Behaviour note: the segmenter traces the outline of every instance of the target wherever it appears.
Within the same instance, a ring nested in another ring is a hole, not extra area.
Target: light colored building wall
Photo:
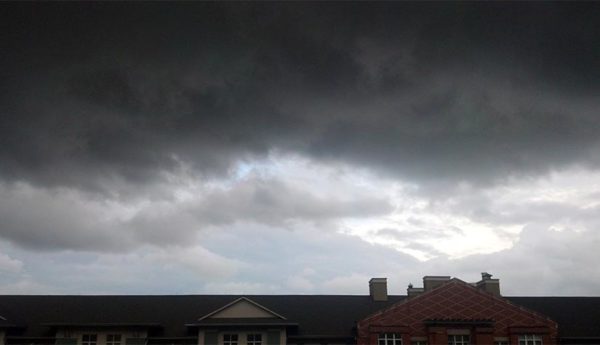
[[[287,343],[287,336],[286,331],[287,330],[283,329],[280,334],[280,344],[282,345],[286,345]]]
[[[5,345],[5,332],[4,330],[0,330],[0,345]]]
[[[268,331],[262,330],[258,330],[250,331],[246,330],[242,331],[231,330],[229,331],[218,331],[218,345],[223,345],[223,338],[224,334],[238,334],[238,345],[247,345],[247,334],[262,334],[262,345],[270,345],[268,342]],[[279,341],[279,345],[287,345],[287,335],[285,330],[277,330],[280,332]],[[198,345],[206,345],[205,338],[205,331],[200,330],[198,334]]]
[[[126,345],[126,339],[131,338],[143,339],[147,338],[147,331],[142,329],[120,328],[92,328],[61,328],[57,330],[56,335],[57,338],[72,338],[77,339],[77,344],[82,345],[82,335],[87,334],[97,334],[97,345],[106,345],[107,334],[121,334],[121,345]]]

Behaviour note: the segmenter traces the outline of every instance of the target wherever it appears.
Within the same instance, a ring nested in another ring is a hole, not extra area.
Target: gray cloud
[[[573,196],[567,200],[530,200],[525,198],[513,197],[507,200],[494,200],[501,198],[500,191],[487,196],[482,192],[473,189],[468,194],[456,195],[429,208],[431,213],[443,211],[453,214],[460,214],[474,221],[486,224],[491,224],[499,226],[506,225],[513,225],[536,224],[546,226],[563,223],[573,224],[578,223],[587,229],[596,229],[600,222],[599,206],[595,204],[590,205],[585,196],[577,195]],[[531,192],[540,192],[535,189]]]
[[[236,220],[250,220],[269,225],[282,226],[289,221],[300,220],[325,221],[338,218],[366,217],[387,214],[393,209],[384,196],[362,196],[358,198],[348,198],[342,191],[329,193],[325,196],[316,196],[312,191],[301,190],[297,187],[293,186],[293,182],[285,183],[277,180],[249,179],[229,190],[212,193],[204,200],[197,205],[193,211],[198,218],[213,224],[231,223]]]
[[[481,271],[488,271],[501,280],[501,287],[504,295],[592,295],[598,292],[599,273],[596,268],[598,239],[597,232],[574,233],[569,231],[557,232],[535,226],[527,227],[514,247],[497,253],[476,255],[460,259],[449,259],[443,256],[423,262],[389,248],[368,244],[358,238],[334,233],[320,234],[317,229],[306,228],[308,233],[285,233],[273,228],[258,226],[240,226],[230,230],[228,235],[217,233],[207,234],[205,244],[213,251],[208,256],[211,265],[203,265],[200,259],[207,256],[205,252],[194,253],[195,249],[175,247],[145,251],[136,250],[129,254],[102,253],[91,257],[73,253],[59,253],[51,261],[41,254],[24,255],[24,271],[34,275],[35,279],[22,275],[26,290],[15,290],[17,279],[0,284],[0,291],[39,293],[78,293],[82,291],[102,293],[200,293],[216,293],[225,291],[233,293],[345,293],[368,294],[368,278],[375,276],[388,277],[390,294],[404,294],[409,281],[419,287],[422,276],[428,274],[451,275],[467,281],[477,281]],[[227,268],[226,278],[212,271],[214,265]],[[250,230],[256,239],[249,243],[246,234]],[[288,278],[303,277],[301,284],[295,283]],[[121,277],[120,284],[114,284],[115,276]],[[95,275],[82,274],[92,269]]]
[[[537,173],[576,162],[596,164],[600,123],[596,119],[598,80],[595,58],[600,54],[594,40],[600,30],[593,19],[599,8],[594,4],[426,4],[348,5],[320,4],[250,5],[206,4],[169,6],[159,5],[107,5],[103,6],[4,4],[9,34],[4,39],[10,48],[2,66],[3,86],[0,162],[0,174],[7,180],[23,180],[42,185],[81,187],[113,192],[160,179],[163,172],[177,170],[183,160],[208,176],[222,176],[236,159],[262,156],[274,149],[296,152],[322,159],[343,161],[419,181],[492,181],[507,175]],[[74,21],[65,26],[62,18],[71,14]]]
[[[337,221],[344,218],[361,218],[388,214],[392,209],[388,199],[383,197],[370,195],[352,196],[333,190],[321,196],[310,190],[303,190],[289,182],[285,182],[277,179],[250,178],[241,181],[230,188],[209,191],[195,199],[180,204],[158,203],[142,210],[128,222],[136,234],[139,241],[157,244],[172,243],[186,243],[201,230],[208,228],[222,228],[238,223],[253,223],[291,230],[301,228],[310,224],[316,224],[333,232],[339,228]]]
[[[178,201],[172,197],[146,200],[139,203],[118,203],[113,200],[93,198],[89,194],[79,193],[74,190],[60,190],[35,188],[25,185],[14,187],[0,186],[0,237],[24,247],[45,250],[79,250],[101,252],[119,252],[128,251],[146,244],[161,246],[172,244],[181,245],[192,245],[200,234],[208,228],[222,228],[237,223],[253,223],[293,230],[311,223],[335,232],[339,227],[336,222],[343,218],[359,218],[388,214],[392,209],[388,199],[375,195],[353,195],[333,190],[318,196],[314,190],[303,190],[291,183],[278,180],[255,177],[239,181],[229,188],[201,189],[190,200]]]
[[[52,250],[75,249],[113,252],[126,250],[134,245],[132,236],[123,225],[109,218],[101,202],[95,202],[83,199],[75,193],[55,191],[37,190],[23,186],[12,188],[0,185],[0,237],[30,249]]]

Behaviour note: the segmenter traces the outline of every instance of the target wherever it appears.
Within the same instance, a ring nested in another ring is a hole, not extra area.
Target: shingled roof
[[[559,337],[564,338],[584,338],[589,337],[600,338],[600,297],[505,297],[513,303],[538,312],[551,318],[559,324]]]
[[[28,326],[20,330],[21,336],[37,337],[52,336],[52,325],[63,324],[118,324],[155,326],[150,335],[158,337],[185,337],[195,335],[195,330],[189,324],[197,324],[199,318],[230,303],[243,296],[237,295],[171,295],[167,296],[0,296],[0,314],[6,319],[1,322],[6,324]],[[298,336],[340,336],[351,337],[357,321],[374,312],[403,300],[406,296],[390,296],[387,302],[373,302],[369,296],[327,295],[245,295],[251,300],[283,316],[292,324],[298,323]],[[509,301],[545,315],[558,322],[560,337],[593,337],[600,338],[600,297],[506,297]]]
[[[197,323],[199,318],[241,297],[240,295],[172,295],[170,296],[0,296],[0,315],[8,314],[15,322],[28,325],[24,335],[34,337],[51,336],[51,330],[48,325],[53,324],[75,322],[79,324],[121,323],[126,324],[160,324],[161,328],[155,331],[155,336],[168,337],[180,337],[192,335],[194,331],[184,325]],[[372,302],[369,296],[351,296],[265,295],[245,296],[294,322],[299,324],[299,335],[307,334],[328,335],[350,335],[356,322],[368,314],[402,300],[406,296],[391,296],[387,302]]]

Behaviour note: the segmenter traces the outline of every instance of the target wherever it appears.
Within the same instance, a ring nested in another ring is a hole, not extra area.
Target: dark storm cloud
[[[3,3],[0,112],[0,173],[5,180],[19,180],[46,186],[67,186],[112,192],[153,181],[188,164],[206,176],[223,176],[237,159],[260,157],[274,149],[304,154],[318,159],[342,161],[417,180],[488,181],[508,175],[541,172],[570,163],[596,164],[600,123],[596,115],[600,102],[596,96],[600,88],[599,6],[595,4],[536,3],[528,4],[509,3],[253,4],[181,4],[93,3],[25,4]]]

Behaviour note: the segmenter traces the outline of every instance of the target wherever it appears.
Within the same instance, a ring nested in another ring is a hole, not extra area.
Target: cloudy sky
[[[485,270],[499,278],[505,295],[600,295],[600,42],[600,5],[596,3],[491,3],[182,3],[1,3],[0,14],[0,293],[71,294],[162,294],[205,293],[366,294],[370,277],[388,277],[390,293],[403,294],[409,281],[418,286],[423,275],[450,275],[475,282]]]

